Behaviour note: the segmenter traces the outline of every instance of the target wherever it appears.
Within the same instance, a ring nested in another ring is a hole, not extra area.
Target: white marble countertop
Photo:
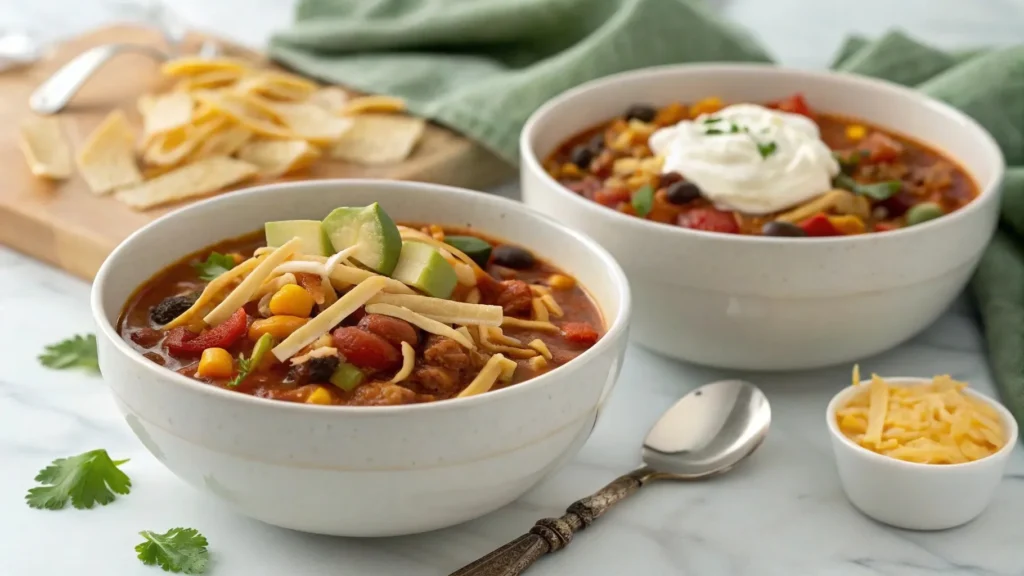
[[[589,442],[572,462],[513,504],[487,517],[447,530],[412,537],[366,540],[321,537],[278,529],[237,515],[181,482],[147,453],[121,418],[100,379],[73,372],[52,372],[34,360],[43,346],[76,333],[93,332],[86,283],[0,247],[0,360],[0,575],[159,575],[159,569],[141,565],[133,550],[140,530],[164,531],[175,526],[195,527],[210,539],[213,575],[444,575],[521,533],[540,517],[560,515],[565,506],[639,463],[639,440],[661,412],[692,387],[733,374],[673,362],[635,347],[630,349],[618,387]],[[765,388],[775,412],[770,438],[751,460],[728,475],[708,483],[652,485],[577,537],[572,547],[540,562],[529,574],[757,576],[973,574],[1024,575],[1024,449],[1017,447],[993,506],[972,524],[944,533],[918,533],[889,529],[861,516],[843,497],[833,465],[823,412],[829,397],[849,381],[848,366],[795,374],[743,375]],[[825,64],[844,32],[877,33],[895,24],[946,46],[1015,42],[1024,22],[1024,2],[1007,0],[968,3],[955,0],[861,0],[842,13],[831,3],[804,0],[718,2],[730,16],[755,29],[784,62],[807,67]],[[988,393],[993,392],[979,327],[965,302],[961,302],[919,337],[890,352],[861,362],[864,369],[890,375],[949,373]],[[133,483],[132,493],[110,505],[90,510],[39,511],[28,508],[22,500],[36,473],[53,459],[103,447],[116,458],[132,458],[125,468]],[[187,21],[258,47],[275,26],[288,20],[290,2],[270,0],[182,0],[174,4]],[[0,27],[30,27],[54,38],[119,18],[124,8],[114,2],[53,0],[34,3],[0,0]],[[804,13],[805,20],[776,18],[786,13]]]

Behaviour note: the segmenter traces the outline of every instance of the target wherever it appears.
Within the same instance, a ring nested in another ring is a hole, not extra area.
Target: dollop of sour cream
[[[650,136],[648,144],[654,153],[664,158],[662,173],[677,172],[700,188],[704,196],[718,208],[756,215],[773,213],[802,203],[829,190],[834,176],[838,174],[840,168],[827,145],[822,141],[816,124],[805,116],[778,111],[751,104],[739,104],[658,130]]]

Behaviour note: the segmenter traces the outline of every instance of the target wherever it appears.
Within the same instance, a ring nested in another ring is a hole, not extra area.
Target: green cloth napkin
[[[517,162],[517,136],[528,115],[550,97],[583,82],[620,71],[662,64],[708,61],[770,61],[768,53],[743,32],[723,21],[695,0],[301,0],[294,27],[272,38],[271,57],[308,75],[371,92],[405,97],[412,112],[448,125],[491,148],[508,161]],[[985,327],[993,373],[1006,403],[1024,426],[1024,251],[1019,240],[1024,237],[1024,46],[950,53],[919,43],[897,31],[874,41],[856,37],[845,42],[833,64],[835,69],[876,77],[911,86],[963,110],[987,128],[1002,147],[1009,169],[1005,185],[1002,228],[984,256],[972,285]]]

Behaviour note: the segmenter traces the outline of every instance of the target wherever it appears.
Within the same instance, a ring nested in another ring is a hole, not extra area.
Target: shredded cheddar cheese
[[[859,389],[845,405],[837,410],[835,418],[841,432],[862,447],[890,457],[911,462],[930,464],[957,464],[981,459],[997,452],[1007,443],[1006,434],[998,413],[984,401],[963,392],[968,384],[956,381],[947,375],[935,376],[929,384],[893,385],[873,374],[870,385],[858,384],[859,372],[855,367],[854,382]]]

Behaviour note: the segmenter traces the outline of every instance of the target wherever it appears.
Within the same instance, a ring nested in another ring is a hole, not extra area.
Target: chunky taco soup
[[[322,221],[267,222],[264,231],[219,243],[171,265],[140,287],[127,303],[118,324],[121,336],[151,361],[208,384],[266,398],[302,403],[369,406],[420,403],[474,395],[522,382],[572,360],[599,340],[604,329],[600,312],[575,279],[521,247],[502,242],[473,230],[414,224],[398,225],[376,204],[366,207],[336,209]]]
[[[611,209],[656,222],[710,232],[793,237],[838,236],[887,231],[919,224],[962,208],[979,194],[975,183],[955,162],[922,144],[860,121],[814,111],[799,94],[783,100],[762,105],[739,103],[728,105],[715,97],[688,105],[676,103],[660,108],[644,105],[632,105],[623,115],[576,136],[559,146],[545,162],[546,172],[572,191]]]

